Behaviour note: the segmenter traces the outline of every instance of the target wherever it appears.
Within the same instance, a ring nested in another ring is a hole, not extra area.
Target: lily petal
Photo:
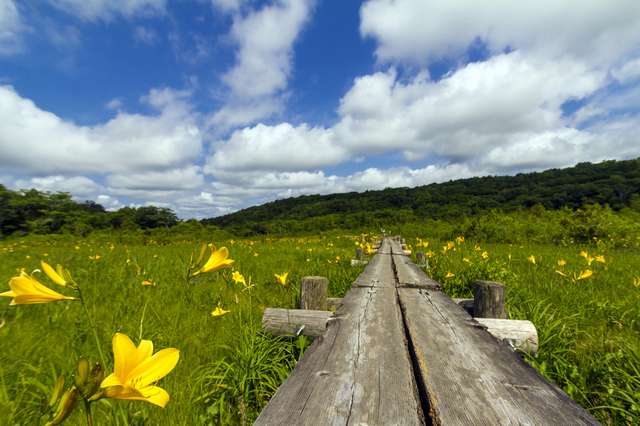
[[[129,379],[130,373],[137,365],[135,362],[137,351],[135,345],[129,337],[121,333],[116,333],[113,339],[114,363],[114,373],[124,385]]]
[[[179,350],[174,348],[168,348],[160,351],[139,365],[132,371],[130,371],[129,380],[139,380],[139,386],[144,387],[152,383],[154,383],[168,374],[176,365],[179,359]]]
[[[49,278],[57,284],[61,286],[65,287],[67,283],[66,282],[52,267],[43,261],[41,261],[41,265],[42,265],[44,271]]]

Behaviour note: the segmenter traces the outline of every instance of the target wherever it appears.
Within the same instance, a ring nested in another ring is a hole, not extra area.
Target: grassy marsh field
[[[81,288],[105,358],[106,375],[113,371],[112,339],[117,332],[129,336],[137,346],[142,339],[154,342],[154,353],[165,348],[178,348],[181,357],[175,368],[156,384],[171,396],[165,409],[143,401],[102,399],[92,404],[94,425],[250,424],[310,343],[306,338],[290,341],[259,333],[260,320],[265,307],[295,308],[301,276],[325,275],[330,281],[329,297],[341,297],[364,267],[351,267],[349,260],[355,255],[357,238],[337,237],[213,241],[216,248],[227,247],[234,268],[205,273],[186,279],[192,252],[199,252],[203,242],[127,244],[85,240],[62,243],[22,240],[0,244],[0,291],[8,290],[7,283],[23,268],[27,274],[42,268],[41,261],[66,267]],[[424,268],[452,297],[472,297],[473,280],[485,278],[506,283],[509,317],[532,320],[539,333],[540,348],[536,357],[528,359],[540,372],[558,384],[605,425],[631,425],[640,423],[640,273],[636,243],[621,247],[604,238],[586,245],[577,243],[547,244],[542,237],[519,243],[478,243],[459,238],[452,241],[429,239],[426,234],[405,239],[414,251],[426,251],[429,263]],[[68,300],[51,303],[9,306],[10,298],[1,298],[0,341],[0,417],[19,425],[34,425],[41,398],[50,397],[58,374],[73,375],[79,355],[94,363],[101,359],[91,325],[80,303]],[[68,296],[76,296],[72,289],[58,287],[43,272],[35,275],[40,283]],[[64,425],[86,425],[84,408],[80,402]],[[284,286],[275,275],[288,274]],[[214,317],[213,312],[229,311]]]
[[[326,276],[330,280],[329,297],[341,297],[363,268],[351,268],[349,260],[355,252],[354,242],[346,237],[214,242],[215,246],[227,248],[235,270],[243,275],[246,284],[232,280],[232,269],[224,269],[198,275],[187,281],[187,270],[192,252],[199,252],[202,245],[185,242],[168,245],[128,245],[82,241],[67,243],[33,243],[17,241],[0,246],[2,291],[7,290],[7,282],[23,268],[27,274],[42,268],[41,261],[66,267],[81,288],[104,354],[106,375],[113,371],[112,339],[117,332],[129,336],[136,345],[143,339],[153,341],[154,353],[163,348],[177,348],[180,352],[179,364],[157,385],[167,391],[171,399],[165,410],[143,401],[102,399],[92,404],[94,425],[121,424],[250,424],[309,344],[304,338],[294,342],[262,335],[259,331],[262,313],[266,307],[294,308],[299,292],[300,277],[312,275]],[[69,384],[79,356],[85,356],[91,364],[101,359],[91,327],[80,302],[68,300],[49,303],[8,306],[11,299],[2,298],[0,340],[0,418],[9,419],[9,424],[33,425],[42,396],[51,396],[57,376],[66,372]],[[36,273],[37,281],[68,296],[75,296],[73,290],[56,286],[44,273]],[[64,424],[87,424],[81,403]],[[229,312],[219,316],[211,316],[218,306]],[[288,273],[285,286],[274,276]],[[156,283],[142,286],[143,281]]]

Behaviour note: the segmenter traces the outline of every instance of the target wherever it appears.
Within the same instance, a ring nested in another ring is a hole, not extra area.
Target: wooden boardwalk
[[[560,389],[523,360],[506,344],[491,335],[461,307],[440,290],[440,285],[429,277],[407,257],[396,242],[385,238],[378,252],[353,284],[335,314],[329,318],[325,334],[314,342],[262,412],[254,425],[432,425],[600,425],[597,421]]]

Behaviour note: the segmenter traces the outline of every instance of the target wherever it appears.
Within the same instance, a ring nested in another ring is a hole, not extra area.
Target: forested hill
[[[405,220],[438,219],[473,215],[487,209],[501,208],[506,212],[522,207],[541,205],[548,210],[560,209],[566,207],[577,209],[586,204],[607,204],[616,211],[626,207],[640,208],[640,158],[623,161],[605,161],[599,164],[579,163],[575,167],[507,176],[492,176],[463,179],[411,188],[387,188],[383,190],[323,195],[314,195],[278,200],[223,216],[201,220],[204,225],[213,225],[239,233],[269,233],[291,229],[291,221],[302,221],[313,224],[313,228],[345,227],[349,228],[373,224],[377,219],[390,218]]]

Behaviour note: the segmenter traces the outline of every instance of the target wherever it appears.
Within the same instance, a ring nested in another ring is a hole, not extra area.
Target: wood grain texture
[[[302,277],[300,287],[300,308],[307,310],[322,310],[327,311],[328,309],[327,299],[328,289],[328,280],[326,277],[314,276],[305,276],[307,277]]]
[[[415,288],[429,290],[440,290],[442,287],[438,282],[432,279],[403,252],[399,243],[393,241],[389,241],[389,245],[392,252],[393,260],[395,265],[398,283],[398,287],[402,287]]]
[[[330,311],[286,309],[267,308],[263,314],[262,321],[262,328],[276,335],[297,335],[303,325],[306,327],[300,333],[312,339],[316,339],[324,335],[328,319],[334,314]]]
[[[538,335],[535,326],[531,321],[523,320],[500,319],[486,318],[474,318],[475,321],[486,327],[488,332],[498,340],[509,339],[515,340],[514,345],[519,350],[530,353],[533,357],[537,353],[538,347]]]
[[[368,264],[362,272],[356,279],[352,285],[352,287],[381,287],[394,288],[396,287],[395,278],[392,267],[391,258],[391,249],[388,240],[384,239],[381,247],[378,252]]]
[[[478,280],[474,282],[473,295],[474,293],[474,318],[488,318],[507,319],[506,298],[506,288],[505,284],[499,282],[483,280]]]
[[[397,304],[395,289],[386,287],[370,288],[354,287],[343,298],[343,304],[329,322],[325,336],[315,341],[280,387],[254,424],[258,426],[267,425],[424,425],[424,419],[412,371],[411,362],[405,343],[401,314]]]
[[[428,408],[434,425],[459,425],[463,426],[498,425],[600,425],[597,421],[564,392],[544,377],[506,345],[493,337],[443,292],[400,288],[398,294],[408,333],[419,369],[416,380],[428,402]]]

